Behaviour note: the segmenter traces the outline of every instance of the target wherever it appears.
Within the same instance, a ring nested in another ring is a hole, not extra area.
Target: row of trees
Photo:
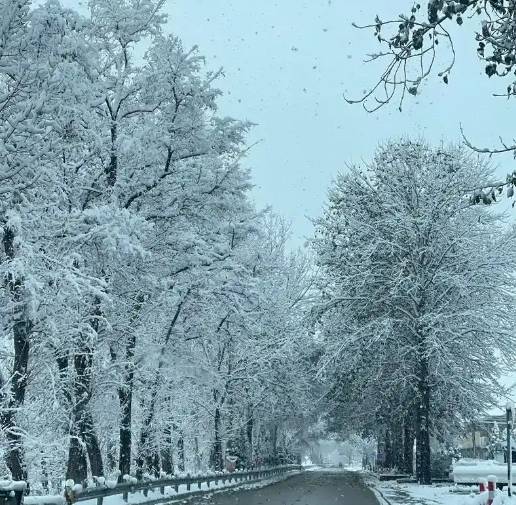
[[[177,37],[164,35],[163,0],[90,0],[86,17],[53,1],[31,10],[27,1],[0,0],[0,216],[3,236],[0,249],[2,349],[0,364],[0,440],[9,472],[15,479],[47,480],[64,476],[79,481],[93,475],[158,474],[193,469],[222,469],[225,452],[238,455],[242,464],[273,463],[291,457],[296,443],[309,447],[317,427],[379,438],[393,466],[412,468],[412,445],[416,439],[418,480],[430,482],[431,437],[444,441],[496,398],[498,372],[514,358],[512,275],[515,264],[512,232],[504,232],[499,216],[475,202],[496,199],[497,188],[512,187],[512,179],[493,186],[488,167],[459,148],[432,148],[419,142],[395,141],[379,149],[370,167],[337,178],[313,242],[317,270],[304,255],[287,253],[288,226],[270,213],[257,211],[249,200],[250,174],[242,165],[248,123],[217,115],[218,72],[206,72],[197,49],[185,50]],[[316,360],[328,388],[325,422],[310,427],[310,370]],[[389,45],[397,61],[411,62],[420,28],[415,13]],[[432,2],[437,18],[424,29],[438,36],[443,24],[461,12],[442,11],[450,2]],[[320,295],[312,310],[317,331],[309,335],[303,322],[309,295]],[[492,2],[483,8],[510,15]],[[375,28],[382,43],[383,23],[378,19]],[[471,1],[459,8],[464,11],[479,3]],[[402,89],[415,91],[409,78]]]
[[[494,216],[483,209],[471,208],[476,204],[490,205],[498,201],[505,188],[507,197],[514,197],[515,173],[511,168],[504,179],[498,180],[479,170],[479,162],[465,158],[462,170],[457,171],[463,180],[448,181],[435,170],[435,177],[444,184],[439,188],[429,185],[429,181],[409,175],[405,169],[400,170],[398,183],[407,187],[397,193],[388,192],[396,202],[414,184],[425,196],[432,195],[436,208],[451,195],[458,197],[456,216],[478,215],[477,239],[484,253],[477,258],[483,268],[490,261],[495,271],[487,272],[469,286],[470,273],[466,250],[462,272],[463,288],[473,292],[482,308],[474,309],[466,335],[445,341],[438,340],[437,352],[451,360],[446,369],[454,377],[463,366],[462,381],[448,380],[446,370],[441,370],[441,378],[446,378],[442,386],[437,378],[432,378],[432,359],[425,358],[421,363],[429,368],[429,385],[432,410],[431,433],[440,439],[445,431],[439,427],[466,423],[483,401],[488,406],[493,397],[487,391],[496,383],[486,370],[502,372],[513,357],[513,343],[507,311],[513,302],[504,298],[514,290],[510,288],[513,253],[507,245],[510,235],[499,235],[499,221],[488,225]],[[386,18],[377,16],[372,23],[356,27],[371,30],[380,49],[369,52],[368,62],[383,65],[376,81],[357,99],[347,99],[347,103],[360,103],[369,113],[395,102],[401,113],[404,100],[423,92],[423,83],[437,76],[445,86],[454,78],[454,64],[460,55],[455,51],[454,40],[459,32],[454,26],[462,27],[470,37],[472,50],[477,56],[487,78],[494,78],[501,86],[494,95],[509,100],[515,95],[516,42],[515,29],[516,3],[511,0],[427,0],[419,3],[408,2],[405,13]],[[421,387],[406,385],[418,380],[409,367],[406,377],[398,368],[407,349],[403,340],[385,348],[382,337],[378,336],[387,352],[393,352],[393,371],[401,373],[399,390],[393,394],[389,387],[380,397],[388,396],[388,403],[401,406],[394,415],[374,401],[366,419],[379,416],[384,422],[384,430],[379,435],[389,465],[412,470],[411,446],[415,430],[417,438],[420,421],[417,409],[426,410],[428,405]],[[327,216],[319,223],[320,232],[337,225],[330,222],[330,211],[337,212],[336,195],[344,196],[360,179],[372,192],[384,191],[378,171],[392,172],[376,157],[371,174],[364,176],[355,172],[348,181],[342,178],[336,183]],[[500,132],[500,146],[479,147],[462,133],[464,142],[469,150],[484,154],[516,153],[514,142],[504,140],[505,132]],[[420,449],[427,451],[428,442],[418,443],[418,479],[426,482],[430,479],[429,456],[421,457]],[[402,142],[379,150],[384,155],[408,162],[405,154],[399,155],[399,151],[414,151],[414,147]],[[343,372],[342,382],[335,382],[335,398],[349,398],[353,389],[349,384],[349,373]],[[487,284],[491,287],[490,296],[497,292],[503,296],[486,311],[481,301]],[[418,225],[411,240],[401,245],[407,249],[420,250],[421,243],[414,242],[415,236],[425,229]],[[451,328],[461,319],[451,315],[455,303],[461,300],[453,297],[445,310],[450,310]],[[418,154],[411,162],[417,171],[427,164]],[[413,345],[408,355],[412,358],[420,355],[421,344]],[[415,212],[412,218],[428,215],[432,210],[428,207]],[[465,153],[447,152],[459,164]],[[400,309],[409,318],[415,315],[408,305]],[[450,250],[440,261],[442,269],[454,250]],[[485,340],[469,341],[475,335],[491,335]],[[346,338],[345,346],[336,350],[335,356],[339,356],[350,344]],[[316,242],[319,249],[329,247],[319,237]],[[481,313],[486,318],[483,329],[477,318]],[[446,401],[448,386],[455,399]],[[397,291],[399,284],[388,288],[389,295]],[[472,232],[463,228],[464,237],[468,240]],[[470,367],[482,367],[483,371],[470,372]],[[479,235],[481,222],[486,225],[485,232]],[[435,226],[432,233],[441,235],[440,228]],[[498,248],[495,258],[488,251]],[[426,200],[417,197],[418,206]],[[417,147],[421,154],[429,149]],[[449,220],[455,219],[450,208]],[[365,223],[371,217],[362,217]],[[450,413],[457,418],[448,419]]]
[[[490,207],[471,204],[470,188],[483,188],[491,173],[487,166],[460,148],[433,148],[419,142],[399,140],[379,148],[371,164],[363,169],[351,168],[348,174],[339,176],[331,189],[329,201],[323,216],[316,222],[317,230],[314,246],[321,272],[320,283],[322,298],[314,311],[325,353],[323,370],[332,390],[330,418],[335,426],[354,426],[362,433],[376,436],[389,460],[388,464],[411,472],[414,439],[416,443],[417,479],[424,484],[431,481],[431,439],[446,443],[471,419],[495,403],[503,389],[497,382],[500,373],[514,362],[516,355],[513,278],[516,262],[513,230],[505,231],[501,219]]]
[[[256,211],[249,200],[250,176],[240,163],[246,152],[244,141],[250,124],[217,115],[215,82],[221,72],[205,72],[197,49],[185,50],[177,37],[163,35],[163,0],[90,0],[86,17],[53,1],[31,10],[27,1],[0,0],[0,217],[3,231],[0,255],[2,347],[0,386],[1,443],[9,471],[15,479],[37,480],[66,477],[81,481],[90,475],[173,472],[187,468],[222,468],[224,451],[236,452],[248,465],[257,459],[275,461],[290,450],[306,403],[308,350],[301,324],[305,296],[311,285],[309,264],[303,256],[285,252],[288,229],[278,218]],[[143,59],[136,56],[148,48]]]

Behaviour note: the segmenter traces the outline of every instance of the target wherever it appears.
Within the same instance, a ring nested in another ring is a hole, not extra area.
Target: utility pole
[[[508,496],[510,497],[512,494],[512,434],[513,412],[513,405],[511,401],[508,401],[506,407],[507,434],[507,461],[508,483]]]

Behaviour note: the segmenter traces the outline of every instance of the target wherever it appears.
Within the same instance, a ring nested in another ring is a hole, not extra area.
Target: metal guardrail
[[[229,473],[217,473],[193,476],[189,474],[185,476],[161,479],[140,481],[136,483],[121,483],[111,487],[98,484],[94,487],[88,487],[71,495],[66,493],[64,497],[57,497],[49,496],[47,501],[45,496],[30,496],[25,499],[28,505],[33,501],[39,505],[61,505],[65,502],[69,504],[96,499],[98,505],[103,505],[104,498],[111,496],[122,495],[124,501],[128,503],[130,494],[142,492],[144,499],[137,501],[146,505],[152,505],[169,501],[179,498],[186,498],[195,494],[212,491],[211,485],[217,486],[220,481],[224,486],[217,489],[230,488],[245,482],[254,482],[269,478],[276,477],[292,471],[302,471],[302,465],[286,465],[276,467]],[[161,497],[146,500],[150,491],[159,490]],[[166,488],[172,489],[176,492],[172,494],[165,494]],[[179,492],[179,486],[186,485],[186,492]],[[203,483],[208,489],[202,490]],[[198,490],[191,490],[196,486]]]

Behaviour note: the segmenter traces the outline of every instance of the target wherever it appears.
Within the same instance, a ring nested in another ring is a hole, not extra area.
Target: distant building
[[[470,428],[466,433],[464,437],[458,440],[458,447],[463,458],[481,459],[493,459],[502,462],[506,462],[506,446],[505,439],[506,413],[496,415],[488,415],[470,424]],[[516,440],[512,440],[512,461],[516,463]],[[499,427],[502,437],[494,440],[494,431],[495,425]]]

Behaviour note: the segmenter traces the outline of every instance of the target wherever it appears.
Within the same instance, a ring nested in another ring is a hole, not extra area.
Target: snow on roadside
[[[384,500],[385,504],[399,505],[467,505],[481,505],[481,503],[475,503],[470,496],[452,492],[454,486],[422,486],[415,484],[402,484],[387,482],[383,482],[376,485],[374,488]]]
[[[388,482],[384,483],[376,482],[372,487],[381,505],[486,505],[488,496],[487,492],[480,494],[475,488],[452,485],[443,485],[423,486],[416,484],[401,484]],[[497,491],[493,505],[516,505],[516,497],[508,498],[506,490],[502,491]]]

